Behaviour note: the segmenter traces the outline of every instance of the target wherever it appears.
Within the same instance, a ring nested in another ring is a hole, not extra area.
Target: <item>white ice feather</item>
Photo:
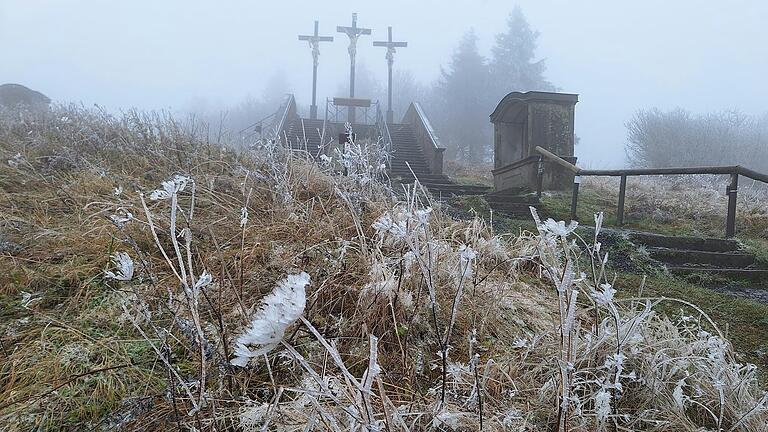
[[[158,189],[154,191],[150,194],[150,200],[162,200],[170,198],[173,195],[183,190],[190,179],[185,176],[176,175],[173,179],[166,181],[162,182],[162,189]]]
[[[303,313],[306,303],[306,287],[310,282],[310,277],[307,273],[303,272],[297,275],[290,275],[279,282],[273,291],[262,300],[262,304],[245,333],[239,336],[235,344],[235,358],[230,361],[232,365],[245,367],[250,359],[267,353],[276,347],[282,339],[287,328],[297,320]],[[252,351],[249,346],[260,347]]]
[[[130,256],[124,252],[118,252],[112,256],[112,263],[117,268],[117,272],[107,271],[105,272],[105,276],[112,279],[123,281],[128,281],[132,279],[134,271],[134,264]]]

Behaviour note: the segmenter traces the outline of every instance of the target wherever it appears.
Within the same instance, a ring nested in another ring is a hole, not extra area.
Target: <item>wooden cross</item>
[[[395,52],[397,47],[407,47],[407,42],[394,42],[392,39],[392,27],[388,26],[388,41],[374,41],[372,45],[379,47],[387,47],[387,52],[386,57],[388,64],[388,99],[387,122],[392,123],[393,121],[394,114],[392,110],[392,72]]]
[[[319,21],[315,20],[314,23],[314,35],[299,35],[298,38],[301,41],[308,41],[309,45],[312,50],[313,62],[313,75],[312,98],[312,103],[310,107],[310,115],[311,119],[316,119],[317,117],[316,95],[317,75],[317,71],[319,60],[319,53],[320,55],[319,46],[320,42],[329,42],[333,41],[333,37],[325,36],[319,36]]]
[[[357,13],[352,13],[352,27],[341,26],[337,26],[337,32],[346,34],[349,38],[350,43],[348,49],[350,57],[350,98],[354,98],[355,74],[355,67],[356,47],[359,36],[364,35],[370,35],[372,29],[357,27]],[[350,123],[354,123],[354,108],[349,107],[349,119]]]

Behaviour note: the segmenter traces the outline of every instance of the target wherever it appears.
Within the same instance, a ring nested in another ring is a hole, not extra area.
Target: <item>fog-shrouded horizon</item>
[[[409,43],[395,55],[395,69],[409,72],[424,87],[438,79],[464,33],[474,28],[482,55],[489,57],[495,34],[505,31],[507,18],[517,4],[533,30],[539,31],[537,58],[546,60],[545,77],[561,91],[580,95],[576,110],[577,155],[584,166],[607,167],[625,164],[626,124],[639,109],[680,107],[695,113],[736,110],[752,116],[767,113],[768,87],[764,77],[767,70],[768,1],[703,2],[694,0],[625,2],[603,0],[586,2],[520,0],[516,2],[493,0],[440,2],[395,0],[375,3],[354,1],[212,2],[178,0],[115,2],[92,0],[50,1],[6,0],[0,1],[1,83],[19,83],[39,91],[58,102],[80,102],[116,110],[123,108],[186,110],[193,105],[232,106],[249,97],[261,98],[279,83],[294,93],[300,105],[309,105],[311,96],[311,54],[306,42],[300,42],[296,35],[312,33],[314,20],[320,20],[320,35],[334,36],[335,42],[321,44],[318,99],[335,96],[348,80],[347,37],[336,32],[336,25],[350,25],[352,12],[358,12],[358,25],[373,29],[373,35],[360,37],[357,64],[386,83],[385,49],[371,46],[373,41],[386,39],[387,26],[393,26],[394,38]]]

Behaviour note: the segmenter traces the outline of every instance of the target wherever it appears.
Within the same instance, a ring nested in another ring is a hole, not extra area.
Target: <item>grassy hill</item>
[[[0,430],[157,430],[171,428],[195,430],[560,430],[765,430],[768,414],[757,367],[743,361],[747,344],[761,345],[766,322],[727,327],[741,311],[757,317],[766,307],[741,301],[730,310],[700,294],[701,307],[688,300],[687,287],[655,275],[644,282],[638,275],[614,274],[594,240],[577,240],[570,226],[545,219],[505,233],[493,229],[481,218],[457,220],[417,187],[396,194],[381,182],[365,151],[331,155],[336,161],[315,163],[274,143],[259,142],[239,151],[209,140],[204,128],[163,115],[132,112],[119,116],[73,107],[56,107],[45,113],[0,112],[0,259]],[[339,161],[348,169],[346,177],[333,172]]]

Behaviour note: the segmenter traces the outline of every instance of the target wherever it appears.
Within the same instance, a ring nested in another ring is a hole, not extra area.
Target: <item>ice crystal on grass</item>
[[[600,422],[604,421],[611,413],[611,393],[604,389],[599,390],[594,398],[595,410],[595,414]]]
[[[538,227],[540,231],[546,232],[561,238],[565,238],[573,232],[577,228],[578,224],[576,221],[571,221],[567,227],[564,221],[555,221],[550,218],[545,221]]]
[[[116,268],[116,272],[110,271],[105,271],[105,277],[121,281],[127,281],[132,280],[134,271],[134,263],[130,256],[124,252],[118,252],[112,256],[112,263]]]
[[[29,308],[35,303],[41,300],[41,293],[30,293],[22,290],[21,294],[22,296],[21,303],[24,308]]]
[[[599,286],[602,288],[602,291],[593,290],[590,294],[597,303],[597,304],[602,306],[606,306],[612,303],[616,291],[611,284],[604,283]]]
[[[267,353],[276,347],[282,339],[286,329],[300,317],[304,310],[306,303],[306,286],[311,282],[308,273],[303,272],[297,275],[290,275],[279,282],[274,290],[262,300],[262,304],[245,333],[238,337],[235,348],[236,357],[230,363],[237,366],[245,367],[250,359]],[[248,346],[260,346],[253,352]]]
[[[241,208],[240,227],[243,228],[247,225],[249,215],[248,210],[245,206]]]
[[[133,214],[127,211],[122,211],[123,214],[119,214],[111,215],[110,219],[114,225],[118,228],[122,229],[129,222],[134,219]]]
[[[150,194],[150,200],[162,200],[167,199],[181,191],[185,188],[190,179],[189,177],[177,175],[175,177],[162,183],[162,188],[154,191]]]
[[[20,164],[24,162],[24,158],[20,153],[16,153],[15,156],[7,161],[9,166],[13,168],[17,168]]]
[[[447,430],[456,431],[461,428],[462,419],[466,416],[463,413],[444,410],[437,414],[432,421],[432,425],[440,430]]]
[[[458,250],[459,256],[459,269],[461,278],[470,278],[473,274],[472,261],[476,259],[477,253],[470,247],[465,244],[460,245]]]

